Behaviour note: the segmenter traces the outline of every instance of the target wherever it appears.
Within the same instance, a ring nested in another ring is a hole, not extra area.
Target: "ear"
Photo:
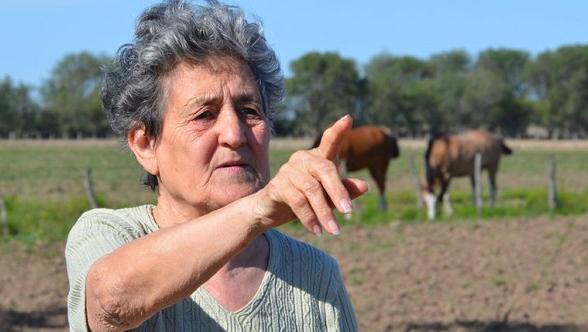
[[[145,171],[155,176],[159,175],[159,173],[155,151],[156,147],[156,138],[152,137],[146,135],[145,126],[142,125],[134,129],[130,130],[127,136],[128,145],[134,154],[138,162],[141,164]]]

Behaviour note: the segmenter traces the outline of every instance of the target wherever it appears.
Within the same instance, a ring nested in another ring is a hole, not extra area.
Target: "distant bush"
[[[8,213],[10,238],[28,245],[33,245],[44,242],[59,241],[65,240],[70,229],[81,214],[89,209],[89,205],[85,197],[74,197],[61,200],[52,200],[44,201],[20,199],[13,196],[6,196],[5,201]],[[505,191],[500,195],[495,208],[484,207],[479,219],[531,218],[546,215],[555,217],[565,215],[588,213],[588,189],[579,193],[562,190],[558,193],[559,205],[556,210],[550,211],[547,204],[547,195],[544,189],[513,189]],[[416,198],[414,192],[403,191],[388,194],[389,207],[387,212],[381,212],[378,208],[379,196],[375,193],[371,192],[358,199],[359,206],[350,221],[346,221],[341,214],[336,212],[336,216],[344,228],[346,224],[379,225],[395,221],[406,223],[414,223],[427,222],[425,209],[416,207]],[[451,193],[454,212],[452,216],[448,216],[440,211],[438,219],[434,222],[455,222],[475,220],[478,218],[476,209],[472,202],[471,193],[463,191],[456,191]],[[102,196],[97,196],[99,206],[109,206]],[[302,227],[297,222],[287,227]],[[489,200],[485,197],[485,204]]]
[[[89,209],[89,205],[85,197],[75,197],[62,200],[55,200],[41,201],[20,199],[12,196],[4,197],[7,211],[10,239],[16,240],[31,245],[41,242],[60,241],[65,240],[70,229],[81,214]],[[104,205],[104,199],[101,197],[97,197],[98,205]]]
[[[522,188],[506,190],[501,193],[494,208],[488,207],[488,197],[483,197],[485,204],[481,212],[480,219],[524,218],[545,215],[555,216],[588,213],[588,189],[583,192],[574,192],[561,189],[558,193],[558,207],[553,211],[549,210],[546,190],[542,188]],[[415,192],[394,192],[387,195],[389,206],[388,211],[384,213],[378,210],[378,202],[379,198],[376,193],[369,193],[357,200],[360,205],[360,212],[353,214],[351,222],[367,225],[387,223],[391,221],[397,221],[410,223],[427,221],[425,208],[417,208]],[[467,220],[474,220],[478,218],[477,211],[472,201],[471,193],[466,191],[452,191],[451,195],[454,212],[450,217],[444,214],[438,205],[438,216],[437,221],[447,221],[451,222]]]

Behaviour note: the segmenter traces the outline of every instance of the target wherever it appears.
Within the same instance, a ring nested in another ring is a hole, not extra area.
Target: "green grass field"
[[[117,141],[0,141],[0,193],[6,202],[10,229],[10,237],[28,243],[42,241],[63,240],[71,226],[82,212],[89,208],[84,192],[83,181],[85,167],[92,167],[94,186],[101,206],[115,208],[153,202],[156,196],[140,183],[141,171],[130,151]],[[515,154],[503,159],[498,177],[499,190],[496,209],[485,208],[479,218],[532,217],[540,215],[578,214],[588,212],[588,149],[552,149],[527,148],[515,150]],[[406,222],[424,222],[425,212],[417,206],[414,180],[410,177],[409,166],[410,157],[420,167],[423,151],[422,147],[403,147],[400,158],[392,161],[389,170],[387,197],[390,211],[384,214],[377,210],[377,197],[375,185],[371,184],[371,191],[359,200],[361,212],[353,215],[352,223],[379,224],[395,220]],[[477,213],[471,202],[471,191],[468,179],[456,179],[451,186],[451,195],[455,211],[453,217],[441,216],[440,221],[466,221],[478,219]],[[556,211],[549,211],[546,198],[547,168],[548,157],[552,153],[556,155],[560,205]],[[272,171],[276,171],[295,149],[306,145],[286,144],[274,144],[271,153]],[[367,172],[358,172],[353,176],[369,179]],[[487,191],[487,182],[484,178],[483,189]]]

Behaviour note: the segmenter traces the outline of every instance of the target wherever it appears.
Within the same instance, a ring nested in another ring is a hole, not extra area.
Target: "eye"
[[[213,113],[209,111],[205,111],[198,113],[194,118],[193,120],[209,120],[213,118]]]
[[[242,107],[240,113],[246,117],[251,118],[261,118],[262,116],[260,112],[256,109],[251,107]]]

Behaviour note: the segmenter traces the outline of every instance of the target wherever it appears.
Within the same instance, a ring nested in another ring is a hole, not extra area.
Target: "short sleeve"
[[[100,258],[134,239],[133,232],[128,229],[128,223],[121,214],[117,214],[114,210],[102,209],[94,209],[83,214],[72,228],[68,236],[65,252],[67,271],[69,283],[68,304],[68,319],[71,331],[87,331],[87,324],[85,302],[85,293],[86,275],[91,266]]]

